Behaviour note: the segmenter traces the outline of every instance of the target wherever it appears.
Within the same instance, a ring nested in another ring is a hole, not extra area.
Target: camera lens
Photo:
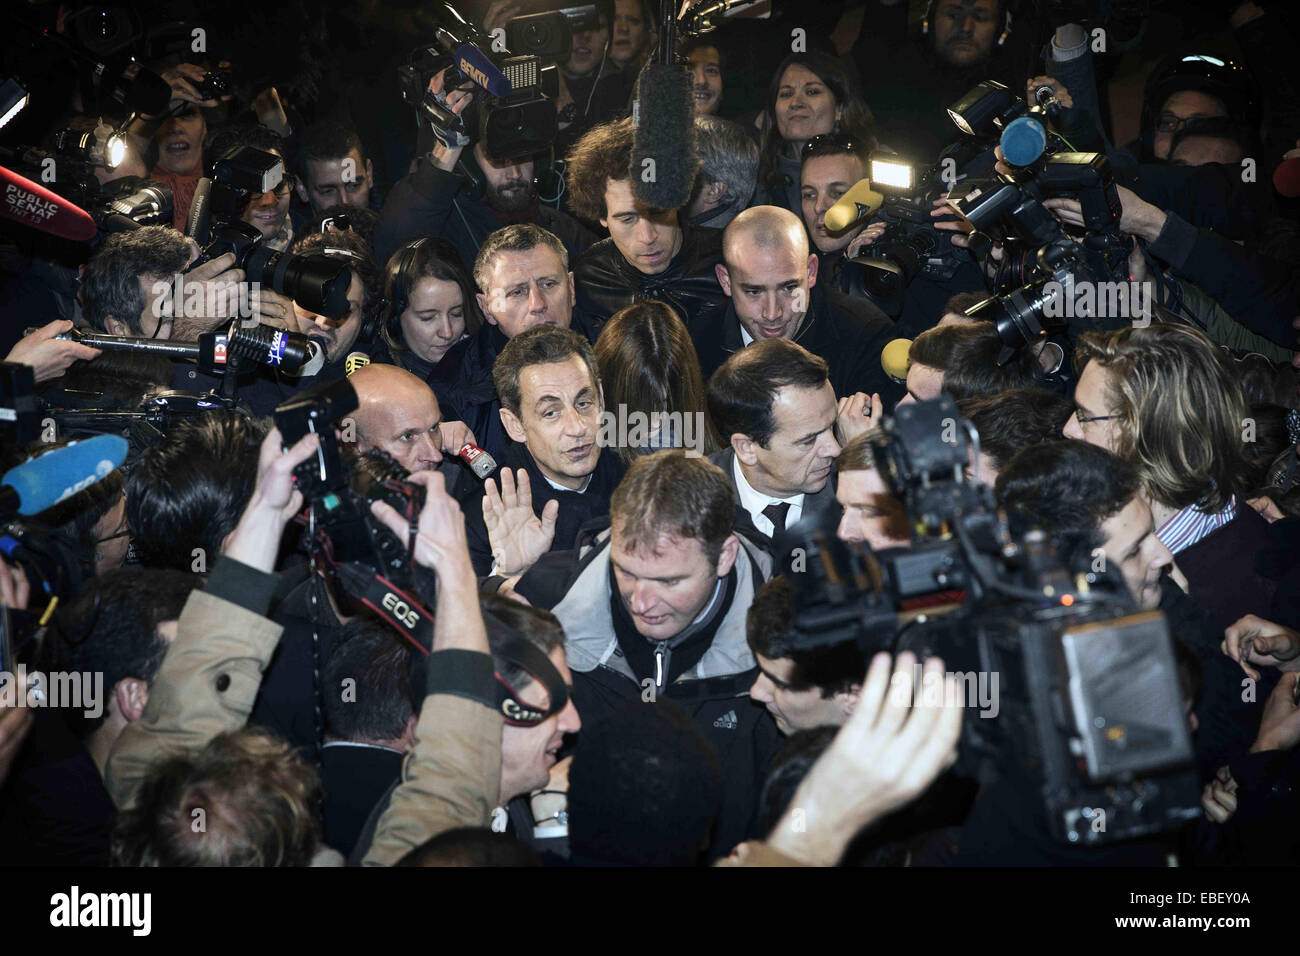
[[[352,276],[351,269],[337,260],[322,256],[301,256],[273,251],[260,245],[248,258],[244,267],[248,281],[261,283],[276,292],[292,299],[306,310],[330,318],[339,319],[347,316],[351,308],[347,295]]]

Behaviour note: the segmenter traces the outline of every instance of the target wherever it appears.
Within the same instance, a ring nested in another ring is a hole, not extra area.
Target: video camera
[[[922,274],[937,281],[950,281],[965,257],[964,252],[952,245],[948,234],[935,228],[931,213],[933,203],[946,189],[939,177],[939,166],[919,169],[904,161],[887,158],[872,158],[870,166],[871,187],[883,194],[884,200],[872,221],[886,223],[885,233],[850,261],[858,265],[864,288],[888,314],[899,315],[903,296],[913,279]]]
[[[274,417],[287,449],[310,432],[319,435],[318,454],[297,467],[294,476],[307,504],[306,549],[321,560],[336,582],[338,597],[350,606],[368,606],[411,642],[427,652],[432,646],[432,618],[420,599],[410,594],[411,588],[430,589],[427,577],[410,562],[419,515],[424,503],[424,487],[406,481],[407,471],[382,452],[371,452],[350,465],[345,461],[335,427],[344,427],[343,418],[358,408],[357,392],[345,378],[306,389],[275,409]],[[407,541],[402,541],[369,511],[373,501],[385,501],[407,520],[411,530]]]
[[[879,651],[915,651],[919,660],[937,655],[971,687],[981,679],[997,689],[996,714],[981,715],[968,700],[956,771],[986,782],[1014,759],[1038,779],[1051,832],[1066,843],[1093,845],[1155,833],[1199,816],[1199,786],[1190,766],[1192,752],[1168,627],[1159,611],[1139,612],[1126,589],[1108,569],[1069,568],[1041,530],[1013,538],[987,487],[965,480],[964,468],[978,457],[978,433],[958,415],[954,399],[947,397],[899,407],[873,443],[875,463],[912,516],[914,547],[873,553],[868,546],[839,541],[832,515],[810,516],[786,532],[777,551],[801,557],[788,573],[796,592],[791,641],[796,650],[812,650],[854,640],[868,657]],[[966,599],[951,609],[906,610],[911,600],[960,587]]]
[[[91,161],[107,147],[91,133],[74,134],[67,130],[55,139],[63,151],[53,152],[32,147],[0,148],[0,163],[29,179],[43,184],[90,215],[101,233],[123,231],[146,225],[171,224],[173,212],[173,195],[167,185],[141,177],[121,177],[101,185],[94,173],[95,166],[104,164]],[[53,181],[45,184],[42,172],[52,164],[57,173]]]
[[[247,282],[260,284],[292,299],[308,311],[331,318],[346,317],[351,307],[346,295],[353,275],[350,268],[336,260],[320,255],[303,256],[276,251],[267,246],[260,231],[240,218],[252,197],[278,188],[284,179],[283,162],[274,154],[246,146],[235,147],[213,164],[212,177],[199,180],[187,219],[186,234],[205,248],[187,271],[227,253],[234,253],[237,267],[245,272]]]
[[[544,65],[542,54],[509,55],[505,39],[557,56],[562,47],[566,57],[572,34],[571,22],[588,23],[593,13],[539,14],[517,20],[531,21],[507,30],[506,38],[484,36],[474,25],[464,20],[451,4],[444,4],[445,15],[439,19],[432,45],[417,50],[399,72],[403,97],[430,125],[436,137],[450,147],[465,146],[477,138],[490,159],[505,162],[549,151],[558,130],[554,100],[543,92],[544,86],[558,90],[554,64]],[[467,82],[476,89],[476,102],[470,108],[478,118],[475,125],[446,107],[446,94]],[[446,70],[442,95],[428,92],[431,78]]]

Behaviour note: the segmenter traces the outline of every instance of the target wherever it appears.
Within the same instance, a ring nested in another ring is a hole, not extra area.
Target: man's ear
[[[739,540],[735,534],[731,534],[724,542],[720,553],[716,571],[717,577],[721,578],[729,574],[737,559],[740,546]]]
[[[498,325],[497,320],[488,307],[488,297],[481,293],[476,293],[476,297],[479,307],[481,313],[489,324]],[[572,287],[572,275],[570,272],[570,281]]]
[[[708,202],[711,206],[715,206],[721,203],[729,187],[725,181],[707,182],[703,190]]]
[[[576,305],[576,286],[574,276],[574,274],[571,270],[568,274],[568,276],[570,287],[570,303]]]
[[[720,285],[725,295],[731,298],[732,292],[729,274],[724,263],[719,263],[715,265],[715,274]]]
[[[507,408],[503,407],[499,410],[500,419],[510,438],[515,442],[526,443],[526,434],[521,421],[518,416]]]
[[[130,329],[125,323],[121,322],[111,315],[106,317],[104,323],[107,334],[118,336],[127,336],[131,335]]]
[[[294,185],[295,191],[301,201],[310,205],[309,195],[305,185],[300,177],[294,176]]]
[[[373,173],[373,160],[367,159],[365,163],[366,177],[366,184],[368,188],[372,188],[374,180]]]
[[[730,444],[737,458],[741,463],[753,467],[757,462],[756,450],[757,444],[751,437],[741,433],[735,433],[730,438]]]
[[[809,289],[816,285],[819,267],[819,257],[814,253],[810,253],[808,260],[807,270]]]
[[[127,722],[134,722],[140,719],[147,704],[149,694],[147,682],[137,678],[129,677],[121,680],[114,686],[113,693],[119,712]]]
[[[846,721],[855,711],[858,705],[861,691],[861,683],[854,683],[846,690],[838,692],[832,696],[833,702]]]

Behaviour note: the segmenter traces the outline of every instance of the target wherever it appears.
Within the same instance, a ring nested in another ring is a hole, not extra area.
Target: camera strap
[[[513,726],[534,726],[563,710],[569,699],[568,688],[548,656],[529,641],[502,623],[500,619],[484,611],[485,623],[490,622],[510,633],[505,643],[493,650],[493,656],[515,665],[524,670],[546,689],[549,695],[549,707],[543,708],[522,701],[515,689],[497,670],[498,694],[498,707],[506,724]]]
[[[332,570],[343,592],[353,599],[369,608],[426,656],[432,648],[434,617],[416,597],[356,562],[344,562],[332,565]]]

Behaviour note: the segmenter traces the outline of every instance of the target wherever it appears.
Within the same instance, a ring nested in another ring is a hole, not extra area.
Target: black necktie
[[[778,504],[770,504],[762,510],[762,514],[773,523],[773,538],[784,531],[787,514],[791,506],[789,502],[783,502]]]

